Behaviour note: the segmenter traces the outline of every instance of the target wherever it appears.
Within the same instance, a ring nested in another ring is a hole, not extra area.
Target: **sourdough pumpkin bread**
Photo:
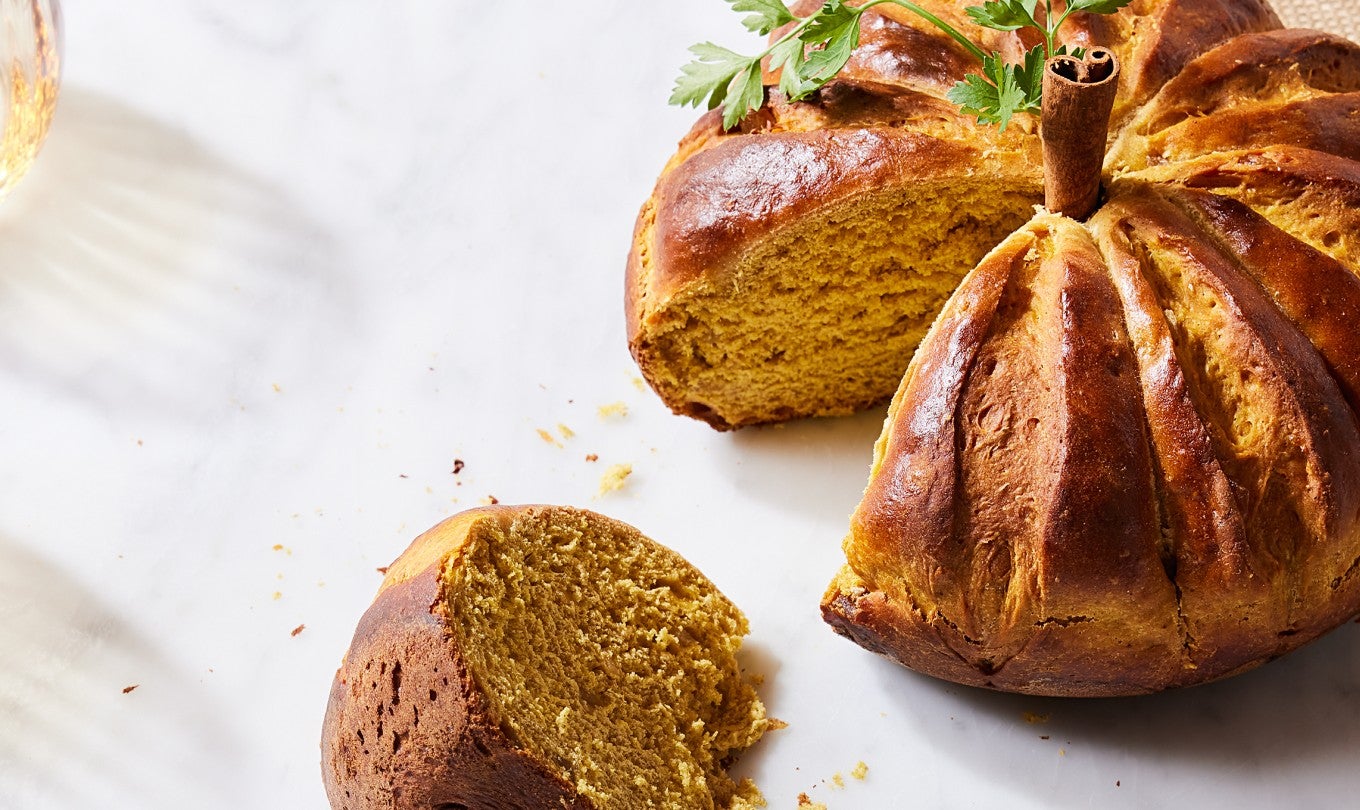
[[[670,408],[723,429],[808,416],[850,413],[891,397],[918,342],[964,275],[991,249],[1027,221],[1044,194],[1037,121],[1019,115],[1005,132],[977,125],[943,97],[952,85],[977,67],[957,43],[904,9],[882,4],[864,14],[861,43],[841,75],[806,102],[789,104],[772,85],[765,105],[732,133],[724,133],[716,110],[700,119],[666,167],[638,219],[624,286],[629,346],[647,381]],[[1279,29],[1279,19],[1264,0],[1137,0],[1114,16],[1076,15],[1063,32],[1067,44],[1106,47],[1123,65],[1114,114],[1116,136],[1137,114],[1195,58],[1240,35]],[[977,0],[923,0],[922,5],[973,39],[1013,60],[1034,43],[1023,34],[979,29],[962,11]],[[1344,101],[1301,106],[1290,118],[1297,131],[1311,116],[1339,122]],[[1213,85],[1248,109],[1253,89],[1245,82]],[[1207,142],[1166,150],[1174,157],[1220,148]],[[1261,40],[1253,41],[1222,57],[1254,59]],[[804,0],[795,9],[807,14],[819,0]],[[1201,88],[1214,83],[1207,75],[1187,81]],[[1174,110],[1164,109],[1157,126],[1173,120]],[[1194,94],[1184,89],[1172,96],[1183,102]],[[1149,148],[1131,141],[1126,153]],[[1269,44],[1275,54],[1293,45]],[[1329,142],[1346,139],[1340,129]]]
[[[725,771],[735,756],[755,742],[769,726],[763,706],[733,658],[748,627],[741,612],[683,558],[621,523],[580,509],[536,506],[483,508],[459,514],[424,534],[390,567],[373,604],[364,615],[334,681],[322,735],[322,768],[330,804],[338,810],[465,808],[735,808],[756,806],[760,796],[751,783],[735,784]]]

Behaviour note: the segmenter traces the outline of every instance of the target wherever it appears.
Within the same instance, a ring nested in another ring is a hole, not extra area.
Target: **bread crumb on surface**
[[[128,694],[140,687],[139,684],[133,684],[128,686],[127,686],[122,689],[122,694]]]
[[[845,786],[845,781],[843,775],[839,772],[833,774],[832,779],[833,786],[838,789],[843,789]]]
[[[864,761],[858,761],[851,771],[851,776],[858,781],[863,781],[867,776],[869,769],[867,765]]]
[[[382,566],[375,569],[379,574],[386,575],[389,569],[389,566]]]
[[[295,637],[302,633],[305,629],[305,624],[300,624],[291,631],[290,636]]]
[[[272,595],[272,599],[276,601],[282,598],[282,593],[276,590]]]
[[[645,391],[646,387],[644,379],[639,376],[632,376],[631,381],[635,388],[640,391]]]
[[[559,432],[563,439],[567,439],[568,440],[572,438],[576,435],[574,431],[563,423],[558,423],[557,427]]]
[[[628,416],[628,407],[624,402],[620,401],[599,406],[598,411],[600,419],[621,418]]]
[[[482,505],[495,505],[499,503],[499,499],[493,495],[488,495],[479,500]]]
[[[1022,715],[1026,722],[1032,724],[1044,724],[1048,723],[1051,717],[1051,714],[1039,714],[1027,711],[1024,711]]]
[[[608,468],[601,479],[598,496],[602,496],[623,489],[628,478],[632,473],[632,466],[628,464],[615,464]]]
[[[545,442],[559,448],[563,446],[553,435],[546,430],[538,427],[537,432],[540,438]]]
[[[597,462],[599,458],[598,454],[594,453],[590,453],[585,456],[585,462]]]
[[[465,462],[461,459],[455,458],[453,463],[452,474],[457,475],[461,473],[465,466]]]
[[[826,804],[812,801],[805,792],[798,795],[798,807],[810,810],[827,810]]]
[[[768,718],[767,723],[767,730],[772,731],[781,730],[789,727],[789,723],[776,718]]]

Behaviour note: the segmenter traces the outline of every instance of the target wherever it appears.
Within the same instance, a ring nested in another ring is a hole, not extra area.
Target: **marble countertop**
[[[1138,700],[1058,701],[989,694],[933,681],[880,661],[825,629],[815,606],[841,559],[839,543],[862,488],[882,413],[722,435],[669,413],[638,381],[623,341],[621,273],[636,210],[693,113],[664,105],[686,45],[705,38],[749,46],[731,12],[719,1],[558,3],[156,2],[66,2],[66,75],[54,129],[38,164],[0,212],[0,697],[0,805],[9,808],[324,808],[317,741],[330,679],[384,566],[422,529],[479,501],[573,503],[622,518],[689,557],[747,611],[753,628],[746,660],[764,675],[771,713],[789,722],[742,761],[775,808],[793,808],[800,792],[836,808],[1340,807],[1360,792],[1360,625],[1351,624],[1291,657],[1226,683]],[[629,462],[635,471],[622,492],[596,497],[602,471]],[[601,419],[599,405],[626,403],[626,417]],[[870,768],[863,782],[848,777],[859,760]],[[549,444],[560,423],[576,435]]]

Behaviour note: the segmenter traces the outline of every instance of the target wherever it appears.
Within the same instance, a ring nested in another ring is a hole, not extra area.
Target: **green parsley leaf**
[[[1024,91],[1024,106],[1018,109],[1017,112],[1039,112],[1042,107],[1043,76],[1046,65],[1045,49],[1043,45],[1038,45],[1026,53],[1024,63],[1015,67],[1015,79],[1017,86]]]
[[[789,100],[799,100],[815,90],[815,86],[803,81],[800,75],[801,65],[804,59],[805,45],[800,39],[794,37],[777,44],[770,50],[770,69],[780,71],[780,89]]]
[[[1112,14],[1129,5],[1133,0],[1069,0],[1066,13],[1083,12],[1098,14]]]
[[[734,77],[751,66],[754,58],[744,56],[710,42],[693,45],[690,49],[697,59],[681,68],[681,76],[677,78],[669,103],[680,106],[698,106],[707,99],[707,108],[712,109],[723,103],[727,96]]]
[[[990,0],[981,6],[967,7],[964,12],[981,27],[1002,31],[1013,31],[1028,27],[1033,27],[1043,31],[1044,27],[1035,20],[1034,15],[1038,0]]]
[[[808,26],[800,36],[805,43],[813,44],[827,41],[848,25],[858,25],[859,13],[857,9],[847,6],[843,0],[827,0],[824,4],[811,18]]]
[[[748,30],[761,35],[767,35],[777,28],[797,19],[789,10],[781,0],[726,0],[736,12],[754,12],[742,20],[743,24]]]
[[[824,85],[844,67],[859,41],[859,13],[857,9],[845,6],[842,0],[828,0],[818,15],[804,31],[800,37],[803,43],[814,48],[808,53],[799,70],[799,76],[805,84],[804,95]]]
[[[728,87],[723,120],[724,130],[730,130],[737,126],[749,112],[760,107],[764,101],[764,90],[760,63],[756,60],[732,79]]]
[[[949,100],[959,105],[964,113],[977,116],[979,123],[1000,125],[1000,129],[1004,131],[1013,115],[1028,108],[1028,88],[1020,85],[1017,66],[1005,64],[999,56],[993,55],[984,60],[983,75],[971,74],[965,76],[965,80],[955,85],[947,95]]]

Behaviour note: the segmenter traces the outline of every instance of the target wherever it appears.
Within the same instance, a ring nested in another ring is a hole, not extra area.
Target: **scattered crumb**
[[[1116,787],[1120,787],[1122,785],[1121,784],[1120,780],[1116,780],[1115,785]]]
[[[805,792],[798,795],[798,807],[810,810],[827,810],[826,804],[812,801]]]
[[[839,771],[833,775],[832,780],[833,786],[837,789],[843,789],[845,786],[845,781],[843,776]]]
[[[499,503],[499,499],[493,495],[488,495],[483,498],[479,501],[483,505],[495,505]]]
[[[291,631],[290,636],[295,637],[302,633],[305,629],[305,624],[300,624],[295,628]]]
[[[1030,724],[1044,724],[1048,723],[1051,717],[1051,714],[1039,714],[1027,711],[1024,711],[1022,715],[1025,721]]]
[[[1039,739],[1044,740],[1048,740],[1050,739],[1050,735],[1039,735]]]
[[[379,574],[386,575],[389,569],[388,565],[387,566],[379,567],[375,569]]]
[[[426,486],[425,489],[426,494],[433,494],[433,490],[431,486]]]
[[[282,598],[282,593],[276,590],[272,595],[272,599],[276,601]]]
[[[1060,748],[1058,752],[1058,755],[1064,757],[1066,756],[1066,751],[1064,748]]]
[[[281,393],[282,389],[279,383],[273,383],[272,386],[274,393]]]
[[[626,481],[633,471],[630,464],[616,464],[609,467],[601,478],[598,496],[602,496],[623,489]]]
[[[637,390],[641,391],[645,391],[645,382],[642,377],[637,376],[633,376],[631,379],[632,383]]]
[[[598,454],[590,453],[585,456],[585,462],[597,462],[599,457]]]
[[[122,689],[122,694],[128,694],[139,688],[139,684],[133,684],[128,686],[127,686]]]
[[[628,416],[628,407],[623,401],[617,401],[616,402],[599,406],[598,410],[598,414],[601,419],[622,418]]]
[[[576,435],[574,431],[563,423],[558,423],[557,427],[560,434],[564,440],[568,440],[572,438]]]
[[[776,718],[767,718],[767,731],[775,731],[784,729],[789,727],[789,723]]]
[[[403,479],[407,479],[409,477],[407,474],[401,473],[403,474],[399,474],[399,478]]]
[[[284,547],[280,544],[275,544],[272,548],[273,551],[282,551]]]
[[[858,781],[863,781],[867,776],[869,769],[867,765],[864,761],[858,761],[851,771],[851,776]]]
[[[143,440],[141,439],[137,439],[136,442],[137,446],[141,447],[142,445],[143,447]]]
[[[465,466],[465,462],[461,459],[455,458],[453,463],[452,474],[457,475],[461,473]]]
[[[537,432],[540,438],[547,443],[555,446],[561,448],[563,445],[554,438],[551,433],[541,428],[538,428]]]

